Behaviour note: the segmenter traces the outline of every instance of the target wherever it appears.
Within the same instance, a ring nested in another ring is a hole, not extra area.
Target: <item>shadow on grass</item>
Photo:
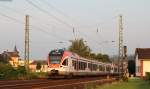
[[[145,81],[140,79],[129,79],[129,81],[127,82],[116,82],[115,84],[105,85],[99,86],[95,89],[150,89],[150,84],[147,84],[149,83]]]
[[[137,83],[136,86],[137,84],[136,89],[150,89],[150,84],[146,81],[139,79],[138,80],[134,80],[134,83]]]

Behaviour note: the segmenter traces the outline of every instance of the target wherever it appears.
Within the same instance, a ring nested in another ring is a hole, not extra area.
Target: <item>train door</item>
[[[68,71],[69,73],[72,72],[72,59],[70,58],[68,58]]]
[[[64,71],[68,72],[69,70],[68,64],[69,66],[68,62],[68,58],[65,58],[63,62],[61,68],[62,66],[63,71]]]
[[[74,67],[72,61],[74,61],[70,58],[68,58],[68,78],[72,78],[74,75]]]

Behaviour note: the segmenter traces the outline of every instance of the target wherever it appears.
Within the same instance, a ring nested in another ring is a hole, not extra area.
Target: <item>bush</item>
[[[28,74],[24,66],[18,66],[18,68],[13,68],[10,64],[6,64],[0,63],[0,79],[33,79],[42,78],[46,78],[47,77],[47,73],[42,72],[36,73],[34,73],[30,72]]]
[[[127,76],[123,76],[122,79],[124,82],[128,82],[128,77]]]
[[[30,73],[27,75],[28,79],[37,79],[38,77],[39,76],[35,73]]]
[[[16,69],[11,66],[10,64],[6,64],[0,63],[0,79],[25,79],[26,77],[26,72],[25,67],[21,66],[20,66]]]
[[[18,75],[18,79],[26,79],[27,77],[27,72],[24,66],[18,66],[17,70],[18,74],[16,75]]]
[[[2,79],[11,78],[13,78],[11,76],[16,74],[16,73],[15,69],[10,66],[12,65],[6,64],[2,64],[1,62],[0,67],[0,74]]]
[[[149,83],[150,85],[150,72],[146,72],[146,79]]]
[[[44,78],[45,78],[47,77],[47,73],[43,72],[37,72],[39,73],[34,72],[36,73],[31,73],[29,74],[30,78],[31,79]]]

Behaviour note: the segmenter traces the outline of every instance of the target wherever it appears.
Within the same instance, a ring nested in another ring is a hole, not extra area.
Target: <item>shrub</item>
[[[146,72],[146,79],[149,83],[150,85],[150,72]]]
[[[5,79],[8,78],[12,79],[12,78],[16,78],[16,74],[17,76],[16,71],[13,67],[10,66],[12,65],[6,64],[2,64],[1,62],[0,67],[0,72],[1,78]],[[14,77],[12,77],[12,76],[13,76]]]
[[[27,72],[24,66],[18,66],[17,70],[18,74],[16,75],[18,75],[18,79],[26,79],[27,77]]]
[[[38,77],[39,76],[35,73],[29,73],[28,75],[28,79],[37,79]]]
[[[26,77],[26,72],[25,67],[21,66],[20,66],[16,69],[11,66],[10,64],[6,64],[0,63],[0,79],[25,79]]]
[[[47,77],[47,73],[42,72],[36,73],[28,72],[28,74],[24,66],[18,66],[18,68],[13,68],[10,64],[6,64],[0,63],[0,79],[33,79],[42,78],[46,78]]]
[[[128,82],[128,77],[124,75],[122,78],[122,79],[124,82]]]

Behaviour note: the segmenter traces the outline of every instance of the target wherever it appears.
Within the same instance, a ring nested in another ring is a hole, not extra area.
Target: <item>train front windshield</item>
[[[49,57],[50,57],[49,60],[50,58],[50,63],[53,64],[60,64],[63,54],[63,51],[61,50],[54,50],[50,52]]]

